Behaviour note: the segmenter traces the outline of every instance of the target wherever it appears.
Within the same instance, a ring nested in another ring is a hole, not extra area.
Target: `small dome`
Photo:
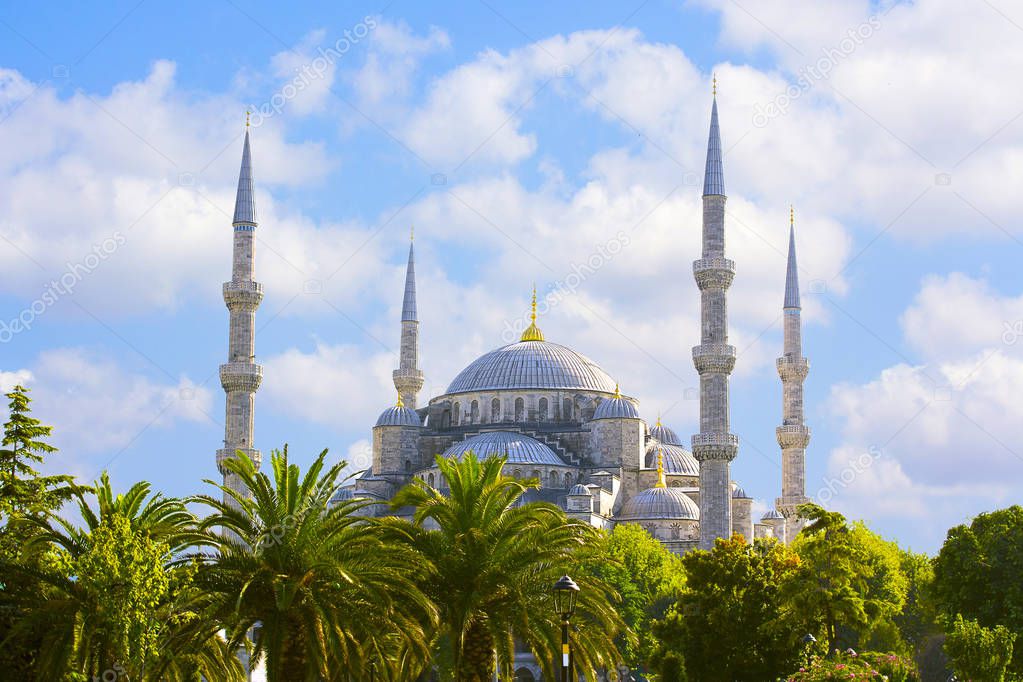
[[[680,446],[684,445],[675,431],[669,427],[665,426],[658,420],[657,424],[650,429],[650,435],[655,438],[663,444],[668,445],[676,445]]]
[[[774,509],[771,509],[765,512],[761,518],[761,521],[766,521],[783,520],[784,518],[781,513]]]
[[[575,495],[592,496],[591,492],[585,485],[581,484],[575,484],[569,491],[568,495]]]
[[[744,490],[741,486],[733,483],[732,497],[738,499],[752,499]]]
[[[638,419],[639,415],[635,405],[629,400],[621,396],[617,385],[616,384],[614,397],[602,400],[597,407],[594,414],[593,419]]]
[[[699,509],[689,496],[677,488],[655,487],[643,491],[626,501],[617,519],[621,521],[674,519],[687,520],[699,520]]]
[[[443,453],[443,457],[456,457],[460,459],[469,451],[473,451],[480,460],[496,456],[506,456],[508,464],[532,464],[562,466],[566,465],[550,447],[532,438],[521,434],[505,431],[495,431],[482,433],[452,445]]]
[[[381,415],[376,422],[376,426],[412,426],[417,427],[421,426],[421,422],[416,412],[400,404],[387,408]]]
[[[671,475],[699,476],[699,464],[688,450],[678,445],[664,444],[661,447],[663,455],[663,463],[665,475]],[[652,444],[648,448],[645,459],[645,467],[651,469],[656,467],[657,455],[657,447]]]

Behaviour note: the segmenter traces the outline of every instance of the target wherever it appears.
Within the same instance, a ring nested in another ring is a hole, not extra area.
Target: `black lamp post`
[[[805,665],[809,665],[811,657],[810,652],[812,647],[817,641],[813,634],[807,633],[801,640],[803,647],[803,653]]]
[[[556,611],[561,615],[562,625],[561,682],[569,682],[571,678],[571,659],[569,641],[569,620],[574,611],[576,598],[579,588],[569,576],[564,575],[553,585],[553,595]]]

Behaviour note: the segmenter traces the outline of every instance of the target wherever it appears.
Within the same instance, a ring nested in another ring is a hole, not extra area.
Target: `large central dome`
[[[470,364],[456,376],[447,389],[447,394],[510,389],[552,389],[583,390],[614,394],[616,385],[614,380],[590,359],[560,344],[537,340],[514,343],[487,353]]]

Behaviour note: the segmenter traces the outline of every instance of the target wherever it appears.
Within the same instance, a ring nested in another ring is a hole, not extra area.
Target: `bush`
[[[808,668],[804,668],[787,678],[788,682],[822,682],[836,680],[853,680],[899,682],[919,682],[920,678],[912,661],[894,654],[887,653],[867,652],[860,654],[850,650],[844,653],[836,651],[834,655],[825,659],[815,657]]]
[[[965,620],[958,613],[946,638],[944,648],[952,663],[953,668],[959,677],[974,682],[1001,682],[1005,680],[1006,670],[1013,657],[1013,646],[1016,635],[1002,626],[989,629],[972,620]]]

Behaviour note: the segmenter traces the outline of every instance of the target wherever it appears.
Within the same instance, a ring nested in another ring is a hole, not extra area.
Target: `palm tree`
[[[271,457],[272,477],[257,471],[253,461],[242,453],[224,464],[242,483],[242,491],[217,485],[227,498],[204,496],[193,498],[215,510],[202,524],[207,543],[217,551],[196,556],[204,564],[196,579],[211,599],[211,617],[225,627],[230,643],[239,648],[251,636],[253,661],[265,659],[268,681],[366,679],[371,666],[379,677],[398,677],[403,669],[422,668],[428,655],[424,632],[436,616],[432,605],[416,586],[416,570],[406,547],[383,542],[378,523],[360,513],[368,503],[363,500],[341,500],[332,505],[331,501],[347,479],[342,479],[343,461],[324,471],[327,451],[323,450],[302,477],[298,465],[289,463],[287,447]]]
[[[506,459],[497,457],[481,461],[468,452],[462,460],[438,458],[436,462],[451,491],[446,495],[417,479],[394,496],[391,507],[414,507],[412,521],[393,518],[385,521],[392,533],[408,542],[433,569],[425,576],[424,590],[440,610],[440,628],[433,634],[438,664],[450,666],[456,681],[485,682],[493,679],[495,663],[504,671],[511,671],[516,639],[528,645],[550,680],[554,678],[553,660],[560,649],[560,618],[554,611],[551,588],[558,577],[568,572],[579,577],[580,590],[572,644],[576,666],[589,679],[595,679],[597,669],[612,668],[617,661],[614,637],[627,628],[610,603],[614,593],[595,577],[573,570],[581,567],[581,551],[597,537],[598,531],[587,524],[567,518],[556,505],[537,502],[522,504],[520,498],[528,489],[540,487],[535,479],[521,481],[501,474]]]
[[[243,679],[243,670],[214,629],[181,605],[197,598],[190,581],[191,570],[176,565],[174,554],[190,546],[196,535],[196,520],[180,500],[150,493],[150,483],[140,481],[123,494],[115,495],[105,472],[94,487],[71,486],[84,526],[80,527],[54,514],[22,519],[30,538],[26,551],[37,559],[3,566],[37,582],[28,599],[4,595],[20,616],[17,630],[39,632],[42,643],[36,663],[37,680],[65,679],[68,674],[102,678],[112,673],[142,680],[185,680],[200,675],[229,682]],[[94,494],[97,504],[94,510],[85,496]]]

